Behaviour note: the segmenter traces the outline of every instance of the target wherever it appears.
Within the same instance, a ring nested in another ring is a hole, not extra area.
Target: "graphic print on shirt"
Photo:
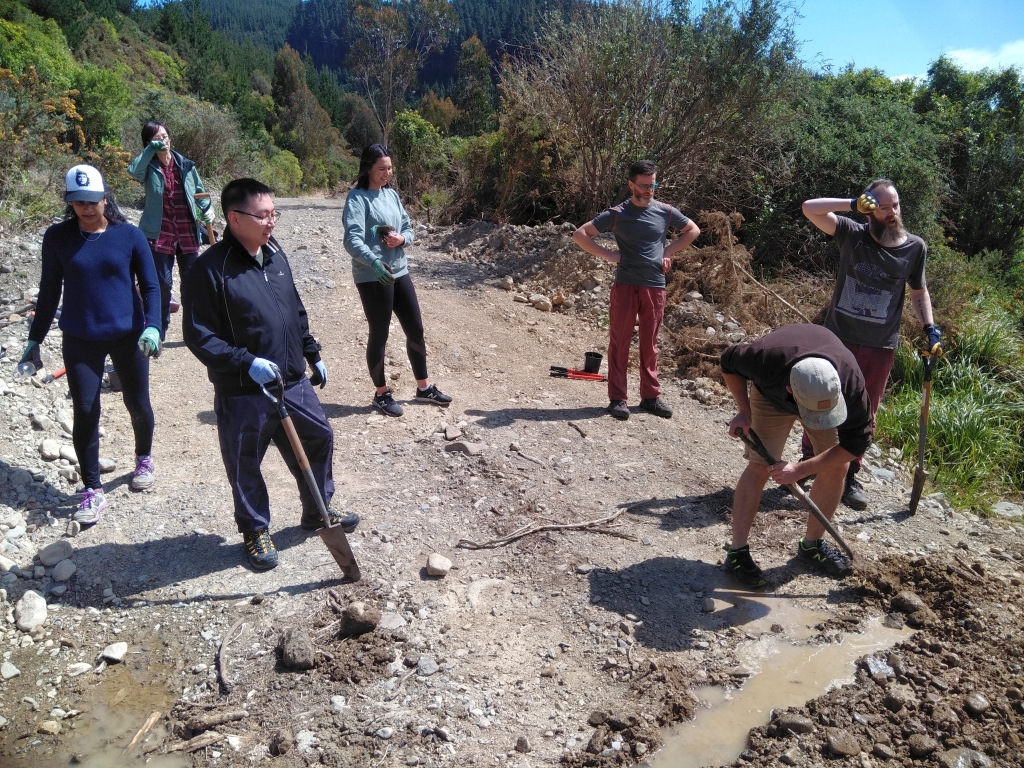
[[[854,263],[851,271],[847,274],[839,301],[836,306],[836,312],[855,317],[866,322],[881,324],[886,322],[888,310],[900,277],[891,275],[880,266],[863,261]],[[861,247],[859,244],[854,250],[855,259]],[[890,254],[882,249],[878,249],[883,253]]]

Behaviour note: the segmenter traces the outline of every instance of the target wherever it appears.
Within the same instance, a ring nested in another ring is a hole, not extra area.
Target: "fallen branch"
[[[128,754],[139,742],[158,720],[162,714],[158,711],[153,711],[131,741],[127,747],[123,750],[122,755]]]
[[[592,532],[605,533],[635,541],[636,537],[630,534],[604,529],[598,526],[606,526],[614,521],[624,513],[639,505],[632,505],[616,512],[604,518],[576,523],[557,523],[541,524],[532,522],[500,538],[482,543],[478,543],[467,539],[460,539],[456,546],[465,548],[474,549],[492,548],[505,545],[531,534],[548,531],[565,530],[588,530]]]
[[[206,717],[197,717],[188,721],[186,725],[186,729],[196,732],[203,732],[213,727],[240,720],[247,718],[250,715],[245,711],[235,711],[219,713]]]
[[[173,745],[166,749],[166,753],[179,752],[190,753],[212,745],[224,739],[224,735],[215,733],[212,733],[197,737],[190,740]]]
[[[229,658],[227,652],[227,648],[230,642],[233,638],[237,629],[239,638],[244,628],[244,620],[239,618],[230,628],[222,641],[218,650],[216,662],[221,685],[226,695],[230,694],[235,684],[230,680],[228,672]]]
[[[536,464],[542,467],[548,466],[541,460],[531,456],[521,451],[516,451],[516,454],[520,457]]]
[[[587,438],[587,433],[580,424],[574,421],[568,421],[568,425],[575,429],[583,438]]]

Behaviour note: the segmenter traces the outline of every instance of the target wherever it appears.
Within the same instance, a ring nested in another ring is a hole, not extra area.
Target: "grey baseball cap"
[[[847,417],[847,409],[843,398],[839,376],[834,366],[826,359],[819,357],[808,357],[797,362],[790,371],[790,387],[798,407],[800,418],[804,425],[810,429],[821,430],[834,428],[844,423]]]

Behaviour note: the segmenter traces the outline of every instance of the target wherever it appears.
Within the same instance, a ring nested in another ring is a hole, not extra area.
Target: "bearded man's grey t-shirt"
[[[621,256],[615,275],[615,282],[642,287],[664,288],[666,284],[663,263],[666,238],[669,229],[681,230],[687,226],[690,220],[673,206],[653,200],[648,207],[635,206],[630,199],[606,210],[593,219],[591,223],[600,232],[611,231],[617,243]]]
[[[925,267],[928,247],[920,237],[910,234],[902,245],[895,247],[883,247],[871,235],[866,224],[862,224],[839,215],[834,237],[841,251],[834,293],[823,324],[845,342],[876,348],[896,349],[907,284],[916,291],[925,286]]]

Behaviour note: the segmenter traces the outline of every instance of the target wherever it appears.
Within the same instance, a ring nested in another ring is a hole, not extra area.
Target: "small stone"
[[[513,290],[515,286],[514,279],[510,276],[503,276],[499,282],[500,287],[505,290],[509,291]]]
[[[271,754],[279,755],[283,755],[289,752],[295,746],[295,739],[290,729],[282,728],[273,735],[269,746]]]
[[[483,452],[488,444],[482,442],[477,443],[459,440],[454,442],[448,443],[445,447],[445,452],[460,452],[472,456],[476,456]]]
[[[593,727],[597,727],[605,723],[608,718],[608,712],[601,710],[593,710],[588,717],[588,724]]]
[[[41,458],[47,461],[52,461],[60,458],[60,444],[58,441],[51,439],[44,439],[40,445],[39,450]]]
[[[688,302],[703,301],[703,295],[696,291],[691,291],[686,294],[683,298],[684,302]]]
[[[45,599],[40,593],[33,590],[28,590],[17,603],[15,609],[16,626],[21,631],[28,632],[35,627],[43,624],[47,618],[47,608]]]
[[[925,734],[912,734],[908,740],[908,745],[911,757],[915,759],[920,759],[926,757],[936,751],[940,745],[935,739]]]
[[[307,670],[314,668],[315,651],[312,641],[304,627],[299,626],[287,627],[282,634],[279,646],[282,664],[290,669]]]
[[[380,622],[381,618],[380,611],[362,602],[353,602],[342,612],[340,634],[345,637],[358,636],[374,630]]]
[[[66,530],[67,535],[73,538],[79,534],[81,530],[81,525],[78,521],[72,520],[68,523]]]
[[[417,675],[423,677],[432,675],[439,671],[439,666],[435,660],[428,656],[421,656],[417,664]]]
[[[68,677],[76,677],[92,670],[92,665],[84,662],[77,662],[68,666],[67,671]]]
[[[997,515],[1004,518],[1015,518],[1024,515],[1024,509],[1019,505],[1006,501],[1002,501],[992,505],[992,512]]]
[[[556,668],[552,665],[547,665],[541,668],[540,675],[541,677],[552,678],[557,676],[557,672]]]
[[[546,296],[542,294],[531,294],[528,299],[530,304],[537,310],[547,312],[551,311],[553,305],[550,299]]]
[[[393,612],[383,612],[378,623],[378,629],[386,631],[393,631],[408,626],[406,621],[400,614]]]
[[[986,697],[979,693],[972,693],[965,701],[964,706],[969,715],[973,717],[979,717],[991,708],[991,704]]]
[[[715,610],[715,603],[714,599],[710,597],[706,597],[702,603],[702,608],[701,608],[704,613],[713,613]]]
[[[12,662],[3,662],[0,666],[0,678],[7,680],[20,676],[21,672]]]
[[[795,746],[788,750],[779,757],[779,761],[788,766],[794,766],[798,765],[800,754],[800,748]]]
[[[832,728],[827,731],[827,743],[830,750],[833,754],[840,756],[857,756],[861,751],[861,747],[855,736],[845,729]]]
[[[515,751],[524,754],[532,752],[532,747],[528,738],[526,735],[520,735],[517,740],[515,746]]]
[[[1,555],[0,556],[0,574],[4,574],[12,571],[13,570],[17,570],[17,566],[14,561]]]
[[[379,738],[383,740],[391,739],[394,734],[394,729],[390,727],[384,727],[378,730],[377,730],[375,735]]]
[[[872,755],[886,761],[895,759],[896,755],[895,751],[890,745],[883,743],[876,743],[872,749]]]
[[[457,439],[463,435],[463,431],[458,427],[454,425],[446,425],[444,429],[444,436],[446,440],[452,441]]]
[[[993,765],[992,761],[985,755],[977,751],[965,748],[955,748],[942,753],[938,755],[938,761],[941,768],[988,768]]]
[[[452,566],[451,560],[438,553],[431,553],[428,558],[426,568],[428,575],[436,577],[445,577],[449,572]]]
[[[905,692],[901,690],[889,692],[883,699],[883,706],[891,712],[900,712],[905,706],[910,696]]]
[[[77,567],[73,561],[66,559],[60,561],[55,565],[51,574],[52,580],[56,582],[66,582],[72,577],[77,570]]]
[[[594,570],[595,566],[589,563],[585,563],[576,566],[576,572],[582,575],[588,574]]]
[[[111,663],[118,663],[122,662],[127,653],[128,645],[126,642],[119,642],[108,645],[102,652],[100,657]]]
[[[912,614],[922,609],[927,607],[923,600],[919,596],[912,592],[908,591],[902,591],[893,598],[891,602],[892,609],[904,614]]]
[[[908,615],[906,619],[907,624],[916,628],[921,628],[930,626],[936,622],[938,618],[934,611],[929,608],[925,607]]]
[[[42,548],[38,553],[39,559],[43,566],[48,567],[55,566],[58,562],[72,557],[74,550],[70,542],[63,540],[58,540]]]
[[[62,445],[59,450],[59,457],[65,459],[72,464],[78,464],[78,458],[73,446],[67,445]]]
[[[813,721],[809,718],[798,713],[783,713],[777,718],[776,725],[780,731],[786,732],[787,731],[797,734],[805,734],[810,733],[813,729]]]
[[[59,722],[52,720],[48,720],[40,723],[37,728],[37,732],[48,735],[57,736],[61,731],[61,726]]]
[[[306,729],[295,734],[295,747],[297,752],[304,754],[310,753],[312,749],[319,741],[315,733]]]
[[[337,713],[342,713],[347,708],[346,697],[339,695],[330,696],[330,706],[331,710]]]
[[[101,473],[108,473],[113,472],[117,469],[117,465],[116,461],[108,458],[99,458],[99,469]]]

